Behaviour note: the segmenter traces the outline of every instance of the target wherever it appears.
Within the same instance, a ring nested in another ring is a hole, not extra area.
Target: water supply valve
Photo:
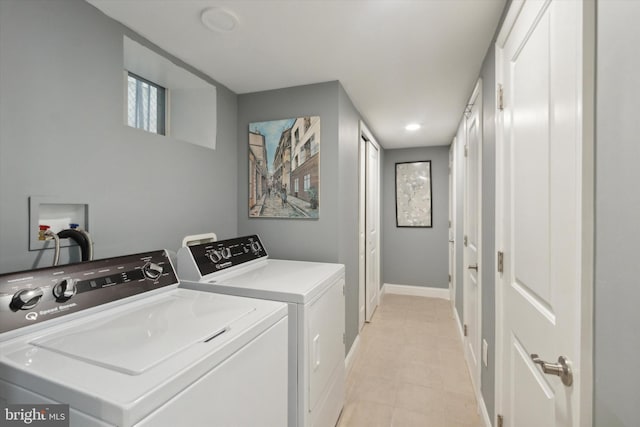
[[[50,228],[50,226],[46,225],[39,225],[39,229],[38,238],[40,241],[44,241],[48,239],[46,233]]]

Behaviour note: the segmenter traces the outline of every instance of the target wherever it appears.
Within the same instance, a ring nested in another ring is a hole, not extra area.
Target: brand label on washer
[[[39,313],[40,316],[43,316],[51,314],[55,314],[69,310],[69,309],[77,306],[77,304],[75,303],[68,303],[70,304],[60,305],[44,310],[40,310]]]
[[[48,405],[21,404],[12,404],[2,408],[0,415],[0,420],[3,421],[2,426],[21,426],[58,427],[69,427],[69,404],[52,404]]]

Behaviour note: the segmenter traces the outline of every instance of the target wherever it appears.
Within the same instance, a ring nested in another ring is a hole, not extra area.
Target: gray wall
[[[640,42],[640,2],[606,0],[598,2],[597,29],[596,154],[596,246],[595,281],[595,368],[594,425],[612,427],[640,425],[640,371],[637,367],[640,351],[640,335],[637,330],[640,323],[640,284],[638,278],[639,251],[636,244],[640,239],[640,192],[637,187],[640,180],[640,156],[638,108],[640,96],[640,58],[637,53]]]
[[[339,262],[345,264],[347,282],[345,301],[347,352],[358,334],[358,314],[359,254],[358,211],[359,175],[358,170],[359,136],[361,116],[353,104],[341,84],[339,90],[339,198],[340,207],[339,230]]]
[[[335,81],[324,83],[239,95],[238,100],[237,144],[238,214],[238,231],[240,235],[259,234],[271,257],[276,258],[325,262],[338,262],[338,238],[340,219],[338,182],[339,178],[337,171],[339,123],[338,105],[339,99],[339,83]],[[319,206],[319,219],[295,220],[272,218],[248,218],[248,131],[250,123],[264,121],[315,115],[320,116],[321,124]]]
[[[346,267],[346,304],[347,352],[357,336],[358,265],[357,238],[357,203],[358,188],[357,165],[358,123],[360,116],[338,81],[239,95],[238,100],[237,144],[238,210],[238,231],[240,235],[259,234],[272,258],[344,263]],[[319,220],[296,220],[269,218],[248,218],[248,147],[247,136],[249,124],[254,122],[290,118],[317,114],[321,117],[322,137],[320,143],[320,171]]]
[[[385,150],[382,187],[383,195],[382,218],[382,234],[384,238],[382,249],[383,279],[384,283],[439,288],[448,288],[448,211],[449,199],[448,180],[449,146],[444,146],[418,148]],[[432,228],[396,228],[395,193],[395,163],[421,160],[431,160],[432,186]]]
[[[28,252],[28,196],[56,196],[89,203],[91,233],[95,241],[95,257],[100,258],[159,248],[178,249],[183,235],[215,230],[223,238],[237,235],[236,121],[237,97],[223,86],[200,74],[218,87],[218,123],[217,146],[215,151],[123,126],[123,33],[153,48],[154,47],[82,0],[13,1],[1,0],[0,5],[0,249],[0,272],[50,265],[53,250]],[[70,261],[70,255],[63,250],[61,262]]]

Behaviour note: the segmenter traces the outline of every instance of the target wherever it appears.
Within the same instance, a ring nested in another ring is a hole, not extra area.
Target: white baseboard
[[[392,284],[384,283],[382,290],[382,294],[391,294],[408,295],[443,299],[450,300],[450,292],[449,288],[441,288],[429,287],[415,286]]]
[[[359,348],[360,342],[359,334],[355,339],[345,359],[345,370],[347,374],[348,374],[354,362],[356,354]]]
[[[492,427],[492,423],[489,416],[482,394],[481,393],[477,396],[477,400],[480,411],[480,414],[485,427]]]

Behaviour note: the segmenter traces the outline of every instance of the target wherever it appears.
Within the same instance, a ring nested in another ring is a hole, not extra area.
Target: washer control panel
[[[196,245],[188,247],[192,256],[202,276],[203,276],[235,266],[259,259],[268,257],[267,253],[257,235],[241,237]]]
[[[178,280],[167,254],[164,250],[66,265],[0,275],[0,333],[31,325],[163,287],[176,284]]]

